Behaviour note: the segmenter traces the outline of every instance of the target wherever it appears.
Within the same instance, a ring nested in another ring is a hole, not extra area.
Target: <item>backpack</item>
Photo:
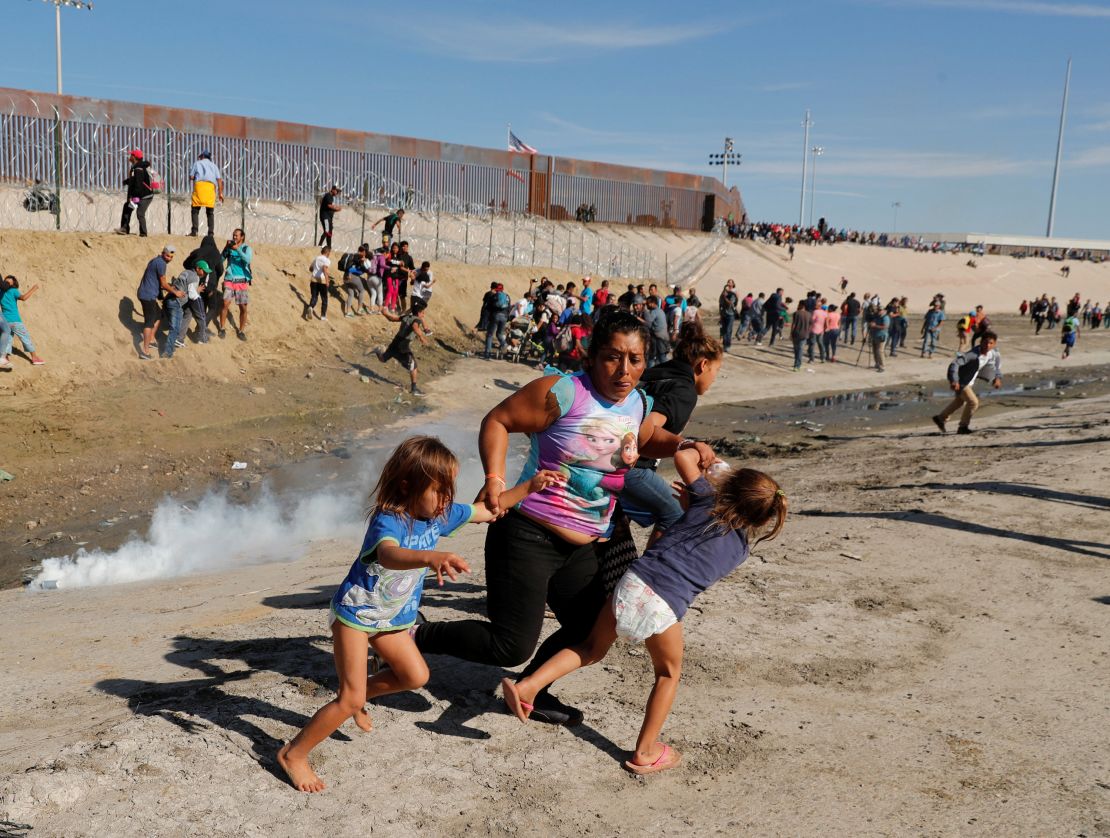
[[[554,341],[555,348],[559,353],[573,351],[575,344],[574,337],[571,331],[571,326],[567,325],[557,332]]]
[[[511,307],[511,300],[508,294],[503,291],[499,292],[497,292],[492,302],[492,307],[496,312],[506,311]]]
[[[345,252],[340,258],[337,266],[340,273],[344,274],[357,263],[357,253]]]

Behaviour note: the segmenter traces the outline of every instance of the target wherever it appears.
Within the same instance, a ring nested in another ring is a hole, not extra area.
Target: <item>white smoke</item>
[[[133,536],[118,549],[85,551],[43,561],[41,569],[28,586],[31,590],[64,589],[147,581],[276,561],[293,561],[305,555],[311,542],[326,539],[346,540],[354,556],[366,526],[365,512],[370,502],[369,493],[379,474],[379,467],[393,450],[369,443],[355,469],[356,478],[341,487],[334,484],[325,489],[306,486],[290,489],[279,497],[263,486],[257,499],[245,504],[232,502],[225,491],[208,493],[196,504],[184,505],[168,495],[156,506],[147,534]],[[458,455],[461,464],[455,499],[468,503],[483,483],[483,471],[477,457],[474,433],[463,423],[449,426],[426,424],[409,433],[436,435]],[[319,467],[309,461],[290,468],[302,484],[318,480]]]
[[[194,508],[167,497],[156,507],[146,536],[133,536],[115,551],[79,550],[76,554],[43,560],[42,568],[29,586],[33,589],[86,587],[159,579],[273,561],[293,560],[303,556],[310,542],[325,538],[358,539],[366,494],[326,492],[310,494],[293,503],[284,503],[264,489],[259,498],[248,504],[235,504],[224,492],[207,494]]]

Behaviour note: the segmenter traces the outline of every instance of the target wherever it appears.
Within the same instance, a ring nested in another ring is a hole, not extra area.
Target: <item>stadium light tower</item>
[[[824,153],[824,148],[820,146],[813,146],[811,150],[813,157],[812,170],[810,178],[811,191],[810,200],[810,210],[809,225],[812,229],[814,216],[815,190],[816,159]]]
[[[722,181],[727,190],[727,173],[728,165],[732,163],[739,165],[742,158],[741,154],[733,152],[734,146],[732,137],[726,137],[724,143],[724,149],[723,153],[709,154],[709,166],[719,165],[722,166]]]
[[[85,0],[42,0],[46,3],[55,7],[56,62],[57,82],[57,95],[63,94],[62,75],[61,15],[61,6],[67,6],[79,9],[92,10],[94,4]]]

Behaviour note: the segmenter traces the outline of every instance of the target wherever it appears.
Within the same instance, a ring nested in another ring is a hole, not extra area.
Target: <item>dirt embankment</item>
[[[146,238],[91,234],[0,231],[0,271],[19,277],[24,290],[37,283],[41,289],[21,307],[23,318],[47,366],[37,367],[15,354],[12,372],[0,373],[0,406],[9,429],[0,443],[0,468],[15,475],[15,481],[0,484],[0,586],[17,583],[23,569],[42,557],[73,551],[75,542],[120,537],[166,492],[187,493],[237,477],[229,469],[236,460],[261,469],[334,447],[353,431],[378,427],[400,414],[419,408],[407,394],[407,374],[398,364],[380,365],[368,350],[392,337],[397,327],[380,316],[344,318],[334,297],[327,322],[301,320],[313,248],[259,246],[255,255],[248,342],[239,342],[229,328],[228,338],[198,345],[190,338],[171,360],[140,361],[134,348],[142,330],[135,293],[143,268],[167,240],[177,246],[176,269],[197,240],[184,237]],[[560,282],[571,277],[563,271],[433,264],[436,283],[427,319],[434,331],[429,346],[418,351],[424,381],[442,374],[453,360],[479,346],[469,331],[476,321],[481,296],[496,279],[515,296],[527,289],[529,277],[545,274]]]

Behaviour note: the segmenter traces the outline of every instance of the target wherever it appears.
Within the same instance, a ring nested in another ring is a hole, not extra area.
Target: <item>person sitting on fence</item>
[[[117,232],[122,235],[128,235],[130,231],[130,222],[133,211],[137,214],[140,237],[147,237],[146,214],[147,210],[154,197],[149,161],[144,159],[141,149],[133,149],[128,157],[129,171],[124,183],[127,189],[126,197],[122,212],[120,226]]]
[[[191,227],[189,236],[198,236],[199,213],[201,208],[205,209],[209,236],[214,236],[214,210],[217,200],[222,204],[224,200],[224,190],[222,177],[219,169],[213,161],[211,151],[204,150],[190,168],[189,177],[192,182],[191,213]]]

